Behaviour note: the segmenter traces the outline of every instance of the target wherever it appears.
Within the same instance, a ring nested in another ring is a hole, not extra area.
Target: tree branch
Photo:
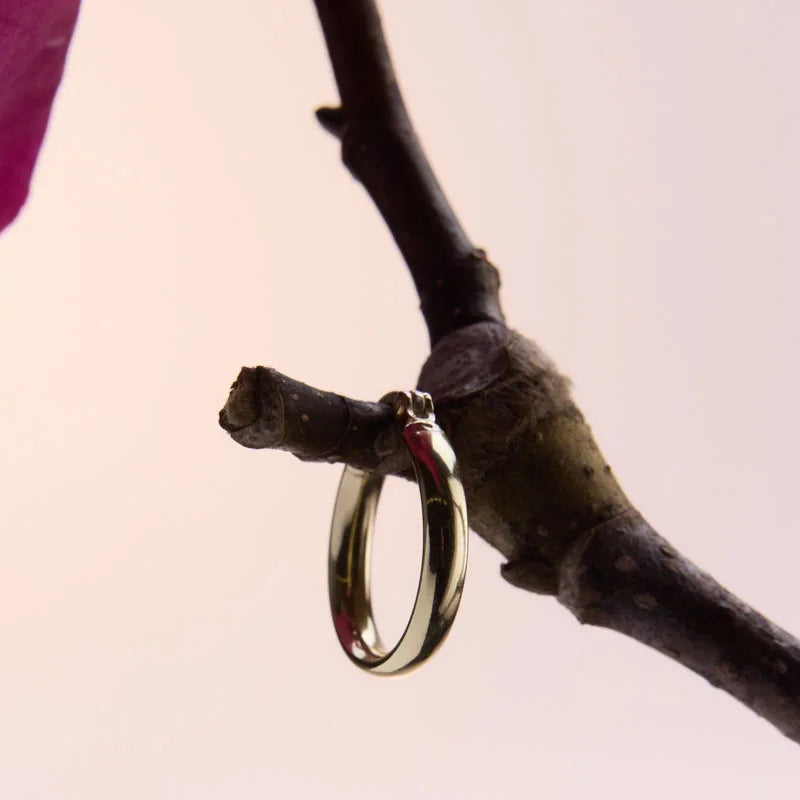
[[[562,562],[558,599],[583,623],[607,627],[630,636],[654,648],[703,676],[714,686],[723,689],[774,724],[789,737],[800,742],[800,642],[748,606],[685,558],[651,528],[638,512],[632,510],[605,524],[582,534]]]
[[[481,321],[504,321],[498,295],[499,273],[487,259],[485,252],[472,246],[437,181],[412,126],[397,83],[375,5],[371,0],[315,0],[340,94],[341,108],[320,108],[316,114],[323,127],[342,141],[342,159],[354,177],[362,183],[381,213],[409,267],[418,294],[432,345],[448,332]]]
[[[500,326],[486,323],[448,335],[437,346],[423,369],[420,385],[434,394],[437,419],[447,433],[460,461],[471,527],[507,557],[501,573],[511,584],[537,593],[553,595],[583,623],[606,627],[637,639],[686,666],[762,715],[795,741],[800,741],[800,644],[705,574],[658,535],[629,503],[593,441],[590,430],[569,397],[569,385],[534,344]],[[385,473],[411,474],[388,404],[358,402],[299,383],[263,366],[241,372],[220,415],[221,423],[237,441],[250,447],[280,447],[306,460],[339,461]],[[453,369],[452,352],[481,354]]]
[[[250,368],[244,367],[233,384],[226,404],[219,414],[220,425],[240,444],[246,447],[285,449],[303,461],[321,461],[346,463],[358,468],[387,474],[413,472],[394,419],[392,405],[385,403],[357,401],[331,392],[324,392],[289,378],[276,370],[262,367]]]
[[[678,553],[645,522],[622,491],[570,396],[569,383],[535,344],[505,326],[499,304],[497,270],[470,244],[440,188],[414,134],[395,79],[375,6],[371,0],[315,0],[342,99],[342,109],[320,109],[317,116],[325,128],[341,139],[344,162],[371,194],[409,265],[431,335],[432,351],[421,372],[418,387],[433,394],[437,416],[459,458],[472,528],[507,557],[501,573],[513,586],[555,596],[583,623],[612,628],[657,649],[728,692],[800,743],[800,643],[735,597]],[[313,389],[262,367],[242,370],[219,420],[241,445],[287,449],[304,459],[340,461],[386,473],[408,471],[387,405],[359,402]]]

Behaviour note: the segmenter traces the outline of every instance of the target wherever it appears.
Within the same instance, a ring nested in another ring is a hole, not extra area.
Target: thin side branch
[[[342,159],[355,178],[362,183],[381,213],[410,269],[433,346],[446,333],[481,321],[504,321],[498,297],[499,277],[483,251],[472,246],[439,185],[412,126],[397,83],[375,5],[371,0],[315,0],[340,94],[341,108],[322,108],[316,114],[323,127],[342,141]]]
[[[292,379],[273,369],[262,367],[250,368],[244,367],[232,386],[225,407],[219,412],[219,423],[239,444],[253,449],[270,448],[287,450],[302,460],[346,463],[365,470],[399,474],[410,470],[410,462],[401,443],[398,427],[394,423],[392,406],[386,403],[358,401],[332,392],[322,391]]]

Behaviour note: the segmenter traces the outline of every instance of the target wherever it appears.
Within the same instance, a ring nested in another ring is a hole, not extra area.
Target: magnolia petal
[[[54,97],[63,72],[65,59],[78,12],[79,0],[0,0],[0,231],[12,222],[27,197],[31,175],[44,135]]]

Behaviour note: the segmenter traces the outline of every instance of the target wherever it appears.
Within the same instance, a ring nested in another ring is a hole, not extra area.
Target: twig
[[[219,414],[220,425],[241,445],[251,448],[271,448],[287,450],[303,461],[343,462],[359,468],[385,474],[406,472],[411,466],[396,425],[391,405],[384,403],[357,401],[338,394],[319,390],[294,380],[273,369],[262,367],[250,368],[244,367],[232,386],[226,404]]]
[[[342,99],[341,109],[320,109],[317,116],[325,128],[341,139],[344,162],[367,189],[385,219],[411,270],[431,336],[432,351],[422,370],[418,386],[433,394],[437,415],[459,459],[472,528],[509,559],[501,571],[510,583],[536,593],[555,595],[581,622],[611,628],[644,642],[707,678],[800,743],[800,644],[702,572],[661,538],[631,505],[597,447],[590,430],[570,396],[568,383],[536,345],[505,326],[498,298],[497,271],[467,239],[425,159],[400,96],[374,4],[371,0],[315,0]],[[383,472],[401,472],[408,467],[395,459],[403,450],[392,437],[389,407],[318,391],[265,368],[243,369],[220,416],[221,425],[246,447],[282,447],[305,459],[340,461]]]
[[[342,160],[354,176],[363,184],[381,213],[405,259],[415,284],[432,345],[448,332],[481,321],[504,321],[498,297],[499,276],[483,250],[472,247],[435,177],[412,126],[397,83],[375,5],[369,0],[315,0],[340,94],[341,108],[320,108],[316,114],[323,127],[342,141]]]

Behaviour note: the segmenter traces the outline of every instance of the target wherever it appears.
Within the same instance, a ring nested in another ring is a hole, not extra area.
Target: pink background
[[[581,627],[553,600],[522,593],[500,580],[500,556],[474,536],[466,592],[452,635],[433,662],[406,679],[382,681],[356,671],[339,651],[328,614],[325,569],[327,530],[340,469],[236,447],[215,423],[238,367],[263,363],[319,386],[369,399],[414,382],[428,343],[409,277],[372,205],[338,162],[336,143],[313,122],[312,109],[337,98],[311,2],[233,0],[226,4],[145,1],[86,4],[27,208],[0,240],[0,483],[0,796],[11,799],[361,797],[722,798],[789,797],[800,787],[797,745],[686,669],[612,632]],[[536,338],[574,380],[576,395],[629,496],[668,539],[773,620],[799,635],[797,455],[800,442],[797,338],[800,99],[797,89],[800,6],[793,2],[541,0],[537,2],[386,0],[383,13],[409,104],[438,172],[468,231],[501,268],[509,322]],[[398,633],[412,600],[420,552],[414,488],[390,486],[380,512],[375,581],[380,619],[389,636]]]

